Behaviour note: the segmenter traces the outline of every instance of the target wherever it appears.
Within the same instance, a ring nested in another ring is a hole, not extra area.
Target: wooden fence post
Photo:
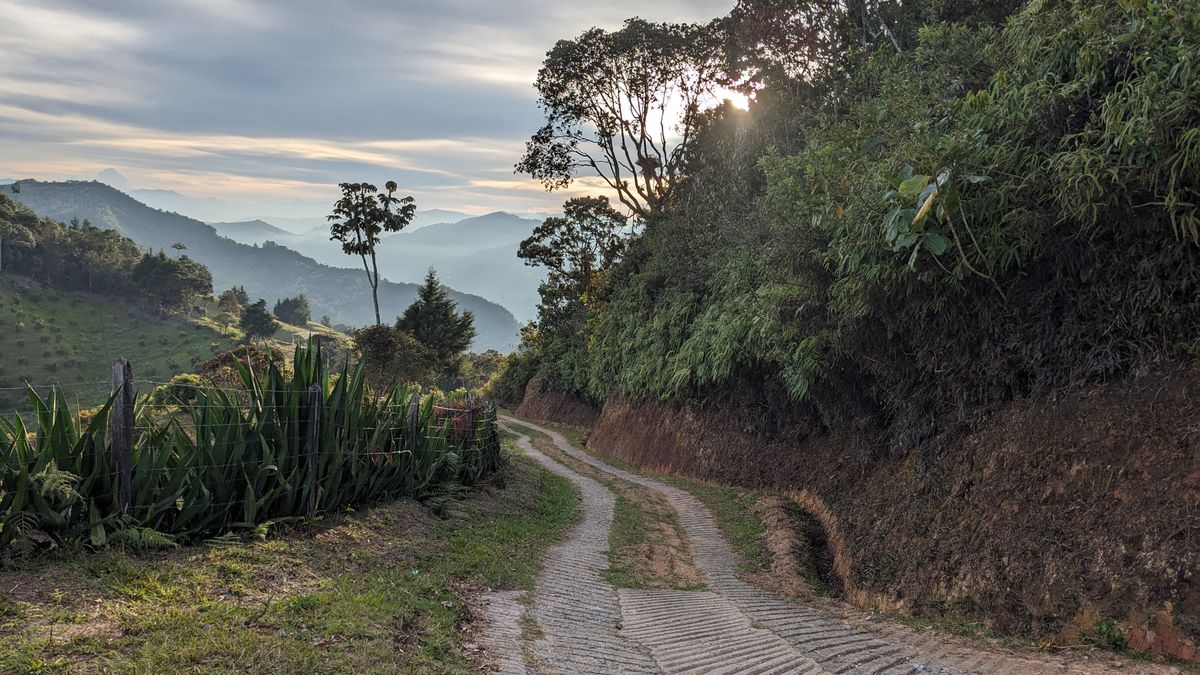
[[[122,357],[114,363],[112,385],[115,396],[109,413],[108,428],[112,458],[112,463],[117,485],[117,502],[121,512],[127,512],[131,505],[132,487],[132,451],[133,421],[132,364]]]
[[[309,427],[308,450],[309,477],[308,513],[310,517],[316,514],[319,483],[319,456],[320,428],[323,411],[323,392],[320,384],[314,383],[309,387],[309,399],[308,403],[310,423]]]
[[[475,402],[473,397],[468,397],[466,404],[466,441],[465,446],[469,448],[473,445],[475,438]]]
[[[412,431],[414,440],[419,437],[418,427],[420,419],[420,393],[415,391],[410,401],[410,424]]]

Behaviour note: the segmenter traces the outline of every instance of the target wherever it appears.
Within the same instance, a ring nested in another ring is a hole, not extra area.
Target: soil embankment
[[[1078,644],[1081,639],[1118,645],[1122,635],[1131,649],[1195,661],[1200,637],[1200,415],[1200,371],[1180,369],[1113,383],[1076,394],[1014,402],[976,423],[965,433],[942,440],[943,451],[930,458],[915,449],[903,456],[864,458],[853,437],[819,437],[789,446],[748,435],[716,411],[659,403],[608,402],[592,427],[588,448],[635,465],[693,477],[778,490],[791,496],[824,527],[833,565],[851,602],[918,615],[980,621],[1002,632],[1032,635],[1061,644]],[[581,426],[581,417],[556,418],[555,410],[576,410],[579,402],[547,400],[556,395],[532,384],[523,409],[531,417]],[[1106,629],[1107,620],[1116,620],[1121,636]]]
[[[545,376],[539,374],[528,383],[524,398],[515,411],[518,416],[535,420],[549,421],[559,424],[580,428],[590,428],[598,421],[601,412],[599,408],[577,398],[563,395],[548,386]]]

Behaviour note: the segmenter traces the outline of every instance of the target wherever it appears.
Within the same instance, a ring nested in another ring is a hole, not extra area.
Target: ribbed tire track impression
[[[658,481],[614,467],[571,445],[560,433],[523,420],[505,418],[510,422],[523,425],[547,435],[564,454],[616,477],[656,491],[664,495],[679,514],[680,522],[693,545],[695,563],[708,577],[708,586],[739,610],[757,627],[764,627],[829,672],[862,675],[898,675],[915,672],[936,673],[943,675],[1032,675],[1047,673],[1079,672],[1073,664],[1054,658],[1036,660],[982,649],[968,648],[927,635],[904,635],[900,630],[886,630],[886,636],[855,627],[838,618],[812,608],[794,604],[753,586],[737,577],[738,557],[724,539],[706,506],[688,492]],[[622,590],[622,600],[637,617],[632,604],[635,597]],[[1089,663],[1087,672],[1120,672]]]
[[[547,553],[545,565],[536,583],[532,613],[542,633],[533,643],[534,663],[528,664],[532,672],[573,673],[649,673],[658,671],[645,649],[619,635],[620,611],[616,590],[599,575],[607,566],[608,535],[613,516],[614,498],[607,488],[592,479],[580,475],[538,452],[525,436],[519,436],[518,444],[522,451],[550,471],[571,481],[581,491],[584,518],[566,541],[551,548]]]

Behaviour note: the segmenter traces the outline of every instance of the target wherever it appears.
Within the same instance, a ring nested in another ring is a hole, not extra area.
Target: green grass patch
[[[86,407],[103,402],[108,395],[113,362],[122,357],[132,360],[136,379],[167,381],[174,374],[190,371],[209,358],[236,345],[235,336],[211,322],[199,323],[181,318],[160,319],[124,303],[101,296],[42,288],[31,291],[11,278],[0,278],[0,351],[6,355],[0,366],[0,412],[28,409],[25,392],[6,388],[23,387],[26,381],[41,388],[61,383],[70,400]]]
[[[765,527],[761,518],[753,508],[760,495],[754,491],[739,487],[704,483],[673,476],[655,476],[660,480],[690,493],[707,506],[722,533],[741,558],[739,569],[744,572],[756,572],[766,570],[770,567],[770,557],[764,542]]]
[[[494,483],[459,498],[443,520],[415,501],[400,501],[302,526],[277,539],[234,546],[186,548],[164,553],[138,554],[117,551],[66,555],[0,574],[0,586],[17,591],[0,606],[0,672],[311,672],[380,673],[478,672],[478,665],[463,653],[461,626],[471,618],[468,599],[476,587],[531,589],[547,548],[563,537],[578,517],[578,494],[569,482],[517,457],[503,473],[504,488]]]
[[[621,495],[614,488],[610,487],[614,492],[615,499],[613,520],[609,535],[609,566],[601,575],[616,588],[645,588],[647,584],[640,577],[632,561],[648,539],[646,510],[638,503]]]

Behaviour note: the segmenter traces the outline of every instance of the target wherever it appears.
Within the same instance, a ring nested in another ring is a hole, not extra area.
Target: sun
[[[713,92],[716,98],[727,102],[734,107],[740,110],[745,111],[749,111],[751,98],[742,92],[722,87]]]

